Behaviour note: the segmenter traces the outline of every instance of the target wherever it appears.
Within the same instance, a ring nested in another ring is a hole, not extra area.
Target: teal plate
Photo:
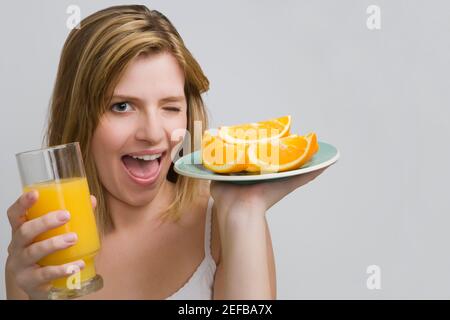
[[[201,163],[200,150],[194,152],[184,156],[177,160],[174,165],[174,169],[178,174],[194,178],[219,181],[226,181],[239,184],[249,184],[271,180],[276,180],[307,173],[321,169],[330,165],[337,161],[339,157],[339,152],[336,147],[324,142],[319,142],[319,150],[310,161],[298,169],[276,173],[251,173],[245,172],[237,173],[221,174],[213,172],[205,168]]]

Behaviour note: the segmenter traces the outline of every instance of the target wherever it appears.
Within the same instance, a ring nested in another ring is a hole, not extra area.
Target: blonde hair
[[[50,107],[47,128],[44,138],[48,147],[78,141],[81,149],[90,190],[97,198],[96,218],[99,229],[102,233],[114,227],[105,198],[105,190],[100,181],[91,151],[91,139],[101,116],[109,105],[114,89],[127,66],[137,55],[165,52],[170,52],[176,59],[184,72],[185,80],[184,92],[187,100],[187,131],[193,133],[195,121],[202,121],[202,132],[208,128],[208,118],[201,94],[209,89],[209,83],[200,66],[186,47],[180,35],[170,21],[161,13],[141,5],[131,5],[127,6],[114,6],[97,12],[85,18],[80,25],[80,29],[72,29],[63,47]],[[181,210],[195,199],[204,189],[205,181],[179,176],[173,171],[173,162],[166,179],[175,183],[176,196],[163,215],[164,218],[171,217],[176,220],[180,218]],[[194,146],[194,135],[190,134],[191,146]]]

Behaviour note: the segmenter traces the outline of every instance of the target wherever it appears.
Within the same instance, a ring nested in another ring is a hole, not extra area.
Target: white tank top
[[[211,230],[212,210],[213,198],[209,197],[205,224],[204,247],[204,258],[188,281],[177,291],[165,300],[212,300],[214,278],[216,269],[216,265],[211,253]]]

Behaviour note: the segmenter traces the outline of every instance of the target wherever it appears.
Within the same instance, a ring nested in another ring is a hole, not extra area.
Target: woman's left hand
[[[276,299],[276,280],[273,251],[265,214],[268,209],[288,194],[301,186],[310,182],[323,173],[326,168],[316,171],[279,180],[269,181],[252,184],[242,185],[224,182],[212,181],[210,185],[210,194],[213,198],[216,209],[221,243],[221,254],[220,263],[216,276],[219,284],[215,288],[215,297],[221,299]]]
[[[302,186],[310,182],[325,171],[329,166],[319,170],[300,175],[295,176],[280,180],[268,181],[259,183],[243,185],[225,182],[211,181],[210,191],[215,203],[220,210],[228,211],[236,207],[256,208],[258,211],[265,212],[276,203],[293,191]]]

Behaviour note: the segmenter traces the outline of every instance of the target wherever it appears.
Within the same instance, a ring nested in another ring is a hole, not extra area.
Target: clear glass
[[[35,219],[52,211],[59,210],[66,210],[70,212],[70,220],[64,225],[43,233],[34,240],[35,242],[44,240],[64,233],[73,232],[77,233],[78,239],[75,245],[53,253],[45,257],[37,263],[42,266],[61,265],[83,259],[86,267],[81,271],[76,269],[68,270],[74,272],[66,277],[52,281],[52,287],[49,293],[49,299],[67,299],[79,297],[97,291],[103,287],[103,281],[101,276],[95,272],[94,258],[100,249],[100,240],[90,197],[89,190],[80,149],[78,142],[66,144],[37,150],[24,152],[16,154],[16,158],[24,193],[36,189],[39,193],[38,201],[27,211],[27,220]]]

